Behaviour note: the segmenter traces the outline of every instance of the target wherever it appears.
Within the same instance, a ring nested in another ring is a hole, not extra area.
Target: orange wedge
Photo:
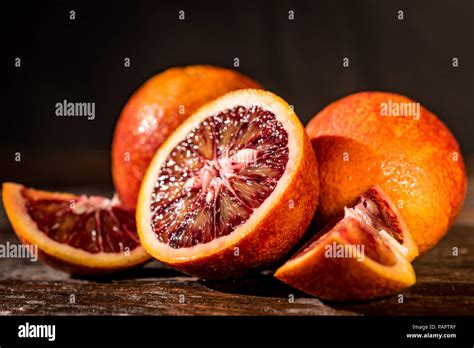
[[[302,291],[323,299],[341,301],[370,299],[390,295],[414,284],[416,280],[415,274],[410,262],[418,253],[416,245],[398,210],[379,187],[374,187],[365,193],[351,206],[345,208],[343,216],[336,219],[310,241],[291,259],[278,269],[274,276],[289,285]]]
[[[91,275],[109,273],[131,268],[141,264],[151,258],[141,246],[136,231],[134,211],[123,208],[117,201],[95,196],[88,197],[64,193],[50,192],[37,190],[13,183],[4,183],[2,187],[3,203],[8,217],[16,234],[22,242],[38,247],[39,258],[50,265],[70,273],[82,275]]]

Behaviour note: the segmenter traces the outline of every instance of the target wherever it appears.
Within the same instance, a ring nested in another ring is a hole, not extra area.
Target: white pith
[[[107,210],[120,203],[117,195],[115,194],[113,198],[111,199],[99,196],[89,196],[83,195],[79,196],[77,200],[71,202],[71,211],[76,214],[79,215],[92,212],[98,209],[102,209]]]
[[[395,252],[395,253],[399,253],[405,257],[408,255],[408,248],[400,244],[389,232],[384,229],[376,229],[380,237],[390,246],[391,250]],[[367,224],[369,226],[374,227],[373,222],[369,215],[367,214],[365,210],[361,209],[360,210],[357,206],[353,208],[344,207],[344,218],[352,217]]]
[[[228,180],[235,175],[235,172],[257,157],[259,151],[252,149],[242,149],[233,154],[225,153],[221,156],[219,158],[215,157],[205,162],[198,175],[187,180],[184,186],[184,190],[188,190],[199,188],[206,193],[206,202],[211,203],[219,193],[220,189],[224,186],[232,192],[233,190]]]

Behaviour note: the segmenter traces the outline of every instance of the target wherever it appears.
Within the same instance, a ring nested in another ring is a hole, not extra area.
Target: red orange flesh
[[[230,91],[245,88],[260,88],[259,84],[244,75],[232,70],[211,66],[197,65],[193,66],[171,68],[151,78],[133,94],[122,110],[114,134],[112,149],[112,174],[115,187],[124,205],[134,209],[136,205],[139,189],[147,168],[156,151],[172,132],[197,109],[206,103]]]
[[[14,230],[20,240],[26,244],[37,246],[40,259],[53,266],[73,274],[86,275],[94,275],[114,272],[136,267],[151,258],[141,246],[136,230],[134,212],[127,209],[114,202],[104,198],[95,196],[87,197],[64,193],[50,192],[32,189],[13,183],[4,183],[2,189],[3,202],[6,212]]]

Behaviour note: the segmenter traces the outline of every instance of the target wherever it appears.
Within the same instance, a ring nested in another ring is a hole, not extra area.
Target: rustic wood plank
[[[46,315],[54,313],[60,315],[189,315],[306,315],[334,315],[338,314],[351,315],[350,311],[336,310],[313,298],[297,298],[293,303],[289,303],[286,285],[280,283],[269,274],[262,274],[236,281],[214,282],[199,280],[165,268],[157,262],[153,262],[142,269],[100,280],[72,278],[65,274],[38,263],[32,263],[23,259],[22,264],[14,262],[3,265],[2,269],[9,268],[12,272],[2,272],[0,278],[0,314],[25,314]]]
[[[269,271],[234,281],[203,281],[166,268],[156,261],[151,262],[144,268],[102,279],[78,279],[39,263],[34,263],[24,259],[0,259],[0,315],[32,314],[37,315],[257,315],[419,315],[427,314],[440,315],[472,315],[474,311],[474,227],[470,222],[472,213],[463,212],[457,224],[443,241],[431,252],[417,259],[414,264],[418,280],[416,285],[402,293],[403,304],[397,295],[377,300],[352,303],[334,303],[321,301],[290,288],[274,279]],[[0,219],[0,243],[18,242],[3,215]],[[459,256],[453,256],[454,247],[458,248]],[[295,298],[294,302],[288,300],[291,293]],[[468,202],[467,206],[470,210],[474,205]]]

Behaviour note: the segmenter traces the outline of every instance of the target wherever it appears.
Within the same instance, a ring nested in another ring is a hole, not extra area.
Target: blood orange
[[[171,68],[151,78],[134,93],[123,109],[117,124],[114,135],[112,149],[112,171],[115,187],[124,205],[135,209],[139,188],[148,166],[156,151],[159,147],[173,131],[180,124],[202,105],[230,91],[245,88],[261,88],[258,83],[239,73],[231,70],[210,66],[197,66]]]
[[[396,207],[379,187],[373,187],[349,207],[345,207],[343,215],[336,219],[310,241],[291,259],[276,271],[275,277],[292,286],[307,293],[329,300],[358,300],[374,298],[392,294],[415,283],[415,274],[409,261],[418,254],[417,248],[407,227]]]
[[[446,233],[460,210],[466,190],[466,175],[463,158],[455,138],[446,126],[432,113],[412,100],[397,94],[381,92],[362,92],[345,97],[329,105],[315,116],[307,126],[307,131],[312,141],[318,161],[321,177],[321,195],[316,220],[321,223],[327,222],[358,196],[374,184],[380,185],[399,208],[422,254],[434,246]]]
[[[205,278],[220,278],[237,277],[250,270],[273,263],[283,257],[297,242],[306,230],[316,209],[319,189],[317,165],[313,150],[302,125],[287,103],[270,92],[249,89],[231,92],[201,108],[173,133],[157,152],[147,172],[140,191],[137,209],[137,225],[142,244],[151,255],[173,267],[189,274]]]
[[[122,207],[117,201],[95,196],[87,197],[64,193],[50,192],[37,190],[13,183],[4,183],[2,193],[4,206],[14,230],[21,241],[27,244],[37,245],[40,259],[53,266],[68,272],[81,275],[90,275],[114,272],[134,267],[147,261],[150,257],[141,246],[136,230],[134,211]]]

